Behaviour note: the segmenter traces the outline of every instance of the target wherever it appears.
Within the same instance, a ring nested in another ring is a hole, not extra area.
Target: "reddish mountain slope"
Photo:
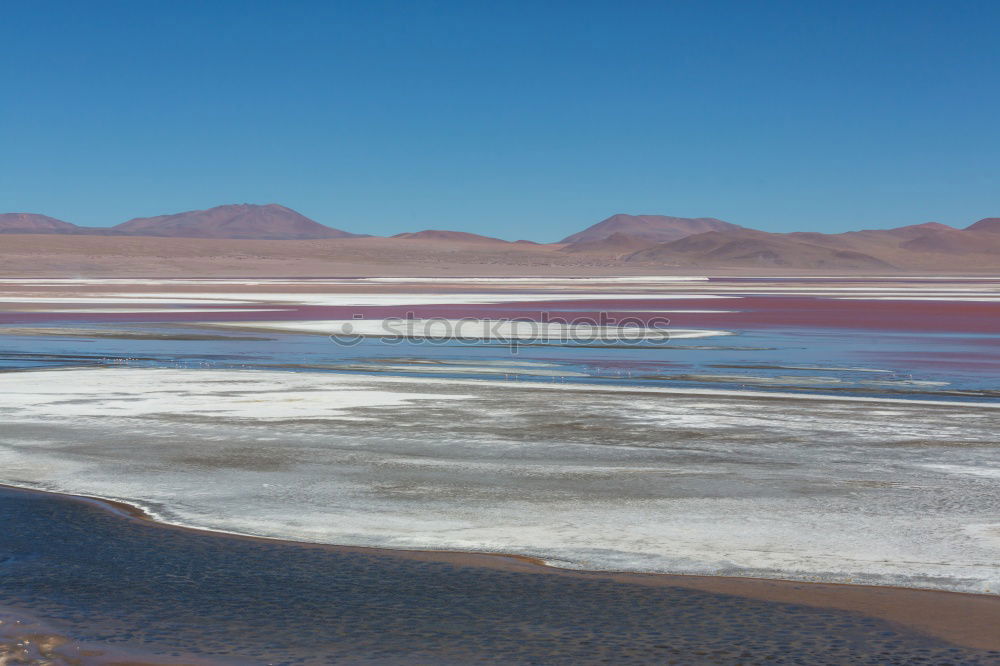
[[[657,242],[667,242],[697,234],[713,231],[739,230],[741,227],[713,218],[683,218],[655,215],[638,215],[616,214],[578,233],[566,237],[560,243],[570,243],[600,241],[614,234],[619,233],[629,236]]]
[[[0,233],[74,233],[80,230],[79,226],[40,214],[26,213],[7,213],[0,215]]]
[[[1000,218],[984,218],[966,228],[966,231],[983,232],[996,233],[1000,232]]]
[[[71,250],[86,236],[154,237],[251,241],[286,240],[353,239],[343,244],[344,253],[372,253],[376,264],[383,253],[399,253],[414,262],[496,266],[528,261],[527,265],[578,265],[583,272],[597,267],[645,270],[642,266],[750,270],[763,267],[814,270],[910,270],[971,271],[1000,270],[1000,218],[985,218],[962,230],[932,222],[889,229],[827,234],[813,232],[771,233],[747,229],[712,218],[616,215],[566,239],[568,243],[540,245],[529,241],[512,242],[460,231],[430,230],[402,234],[363,246],[349,233],[321,225],[284,206],[243,204],[133,220],[113,228],[81,227],[45,216],[27,213],[0,214],[0,234],[4,234],[4,245],[11,246],[17,234],[43,244],[42,235],[49,235],[54,243],[66,242]]]
[[[146,218],[137,218],[115,226],[111,230],[132,235],[172,237],[254,239],[269,239],[280,240],[352,237],[354,234],[324,226],[288,208],[275,204],[261,205],[239,204],[218,206],[210,209]]]
[[[997,252],[1000,259],[1000,235],[986,231],[967,231],[951,230],[928,233],[901,243],[899,247],[903,249],[918,252],[961,254],[971,254]]]
[[[672,265],[689,265],[727,267],[750,267],[757,266],[799,268],[854,269],[893,268],[888,262],[865,253],[814,244],[791,238],[787,235],[747,230],[734,231],[709,232],[666,243],[658,244],[650,248],[633,253],[624,258],[628,262],[661,263]]]
[[[981,225],[978,231],[972,231],[972,227],[962,230],[938,223],[927,223],[884,230],[870,230],[832,234],[801,232],[786,234],[789,238],[826,247],[866,253],[883,259],[897,266],[917,265],[925,262],[927,257],[937,255],[980,255],[1000,252],[1000,235],[995,235],[987,231],[989,224]],[[919,253],[924,258],[919,258],[914,255]]]
[[[422,231],[397,234],[392,238],[434,241],[458,242],[497,243],[508,243],[506,241],[499,239],[466,232],[437,230],[424,230]]]
[[[589,241],[580,241],[569,244],[560,249],[563,252],[577,254],[614,255],[626,254],[650,247],[654,243],[647,239],[637,237],[617,232],[607,237],[599,240]]]
[[[954,227],[936,222],[928,222],[926,223],[910,225],[884,230],[875,230],[870,233],[884,233],[895,236],[909,238],[916,238],[931,233],[958,231]]]

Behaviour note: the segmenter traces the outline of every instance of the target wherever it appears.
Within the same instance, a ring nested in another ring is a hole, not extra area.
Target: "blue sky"
[[[882,228],[933,220],[962,226],[1000,211],[1000,2],[771,2],[403,1],[397,2],[47,1],[6,3],[0,22],[0,91],[0,211],[39,212],[84,225],[111,225],[127,219],[238,202],[283,203],[323,223],[361,233],[388,234],[427,228],[459,229],[511,238],[557,239],[617,212],[710,216],[771,231]]]

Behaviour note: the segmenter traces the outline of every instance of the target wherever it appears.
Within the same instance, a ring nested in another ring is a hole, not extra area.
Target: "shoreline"
[[[411,560],[440,562],[462,567],[485,568],[514,573],[527,573],[576,578],[609,580],[623,584],[663,587],[677,587],[767,601],[841,610],[881,619],[964,647],[1000,651],[1000,635],[995,630],[1000,624],[1000,595],[973,594],[940,590],[742,577],[565,569],[549,564],[538,558],[516,554],[467,551],[413,550],[315,543],[211,530],[160,521],[140,507],[123,500],[42,490],[1,483],[0,488],[82,503],[99,508],[122,519],[166,529],[195,533],[219,538],[283,544],[290,547],[317,549],[342,553],[358,553]]]
[[[570,391],[583,393],[606,392],[647,395],[672,395],[726,399],[736,398],[765,401],[806,401],[864,403],[935,407],[955,407],[981,409],[1000,409],[1000,400],[990,399],[982,401],[845,395],[825,393],[802,393],[789,391],[700,387],[646,386],[642,385],[601,383],[586,380],[600,379],[596,377],[587,377],[578,382],[560,383],[527,380],[516,382],[494,379],[483,379],[462,377],[397,375],[385,373],[362,372],[351,370],[336,370],[327,374],[350,377],[370,376],[387,383],[416,384],[448,383],[453,386],[467,386],[527,390]],[[14,368],[6,372],[70,372],[100,370],[172,370],[177,368],[163,366],[139,367],[100,365],[80,365],[46,368]],[[233,372],[287,372],[280,366],[276,368],[225,368]],[[293,372],[308,366],[293,367]]]

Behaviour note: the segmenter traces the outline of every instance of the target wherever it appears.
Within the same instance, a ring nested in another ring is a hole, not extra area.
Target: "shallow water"
[[[993,401],[1000,395],[1000,279],[863,278],[789,279],[763,278],[597,278],[585,280],[407,280],[189,281],[92,281],[0,280],[0,370],[90,363],[143,366],[272,368],[302,371],[374,371],[392,374],[428,374],[426,368],[407,361],[439,360],[449,365],[434,368],[434,376],[504,377],[512,380],[556,381],[815,392],[866,396],[945,397],[952,400]],[[268,321],[285,327],[297,321],[315,328],[314,321],[363,319],[367,326],[387,317],[405,317],[409,312],[417,317],[578,320],[629,319],[671,329],[723,330],[735,335],[634,344],[559,344],[522,341],[515,350],[494,341],[432,343],[410,339],[391,345],[369,337],[356,345],[338,345],[326,336],[266,330]],[[548,363],[545,373],[530,374],[504,362]],[[84,312],[74,300],[95,306],[96,312]],[[240,331],[241,322],[257,327]],[[483,362],[495,366],[484,373]]]
[[[321,372],[381,372],[400,375],[499,378],[524,381],[557,381],[637,385],[792,391],[882,397],[944,398],[960,401],[995,401],[1000,395],[1000,353],[980,334],[911,333],[805,329],[738,331],[729,336],[659,343],[587,344],[521,343],[513,354],[508,346],[489,342],[436,344],[411,340],[388,344],[370,337],[353,346],[337,345],[326,336],[277,332],[253,332],[175,324],[88,323],[32,325],[29,334],[8,334],[0,326],[0,370],[90,365],[152,367],[275,369]],[[531,372],[534,364],[544,364],[545,372]],[[441,362],[431,370],[427,361]]]
[[[514,572],[409,559],[388,554],[348,552],[176,530],[124,519],[97,507],[61,498],[0,489],[0,605],[54,620],[54,626],[78,640],[100,646],[127,647],[179,659],[191,655],[248,663],[468,663],[474,661],[510,663],[655,663],[986,664],[1000,660],[1000,653],[961,648],[858,614],[675,588],[624,584],[604,579]]]

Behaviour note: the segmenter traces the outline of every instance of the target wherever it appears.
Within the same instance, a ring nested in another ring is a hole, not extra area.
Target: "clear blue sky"
[[[964,226],[984,216],[1000,216],[1000,2],[797,1],[793,2],[483,1],[326,1],[37,1],[5,3],[0,20],[0,90],[0,211],[35,211],[84,225],[111,225],[127,219],[238,202],[283,203],[325,224],[374,235],[429,228],[459,229],[511,238],[557,239],[616,212],[709,216],[771,231],[879,228],[934,220]]]

